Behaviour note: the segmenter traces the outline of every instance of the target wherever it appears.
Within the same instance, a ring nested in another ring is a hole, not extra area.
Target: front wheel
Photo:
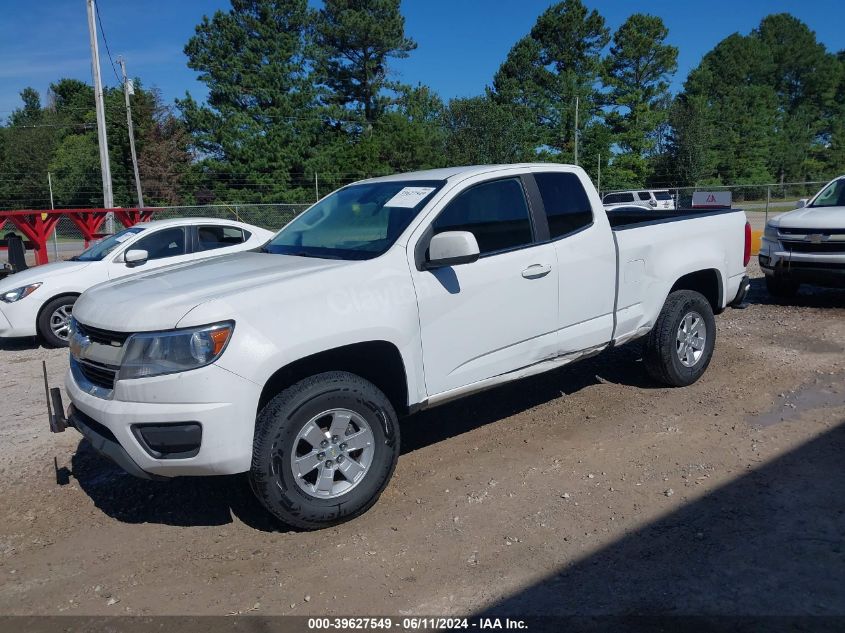
[[[667,299],[646,342],[644,358],[646,369],[655,380],[669,386],[687,386],[697,381],[705,371],[711,360],[715,344],[715,320],[711,305],[704,296],[697,292],[688,290],[672,292]]]
[[[78,297],[72,295],[59,297],[50,301],[44,306],[39,314],[36,325],[38,334],[45,345],[56,348],[68,346],[70,322],[73,306]]]
[[[336,524],[360,515],[375,503],[391,477],[399,455],[399,429],[395,411],[386,396],[372,384],[356,375],[345,372],[326,372],[303,380],[282,391],[263,408],[257,419],[250,479],[253,490],[264,507],[286,524],[303,529],[315,529]]]

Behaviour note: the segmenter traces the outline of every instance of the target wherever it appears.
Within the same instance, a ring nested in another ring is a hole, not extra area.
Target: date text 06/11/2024
[[[308,618],[308,630],[340,630],[363,629],[397,629],[406,631],[417,630],[450,630],[467,629],[490,630],[525,630],[529,627],[524,620],[505,618],[497,618],[481,617],[474,620],[465,618],[427,617],[405,617],[400,620],[396,620],[386,617],[351,617],[347,618]]]

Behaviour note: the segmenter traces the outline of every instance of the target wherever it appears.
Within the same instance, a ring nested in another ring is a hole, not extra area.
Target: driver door
[[[426,389],[430,396],[459,388],[534,364],[555,354],[557,347],[558,275],[554,245],[535,240],[536,231],[521,178],[517,176],[479,182],[461,191],[439,211],[422,240],[442,231],[470,231],[476,237],[481,255],[476,262],[421,271],[413,263],[411,271],[419,310]]]

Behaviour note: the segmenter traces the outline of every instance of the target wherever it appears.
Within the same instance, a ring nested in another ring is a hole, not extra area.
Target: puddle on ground
[[[782,393],[778,395],[776,403],[772,410],[766,413],[748,416],[745,420],[754,426],[767,427],[786,421],[799,418],[806,411],[828,407],[833,407],[845,405],[845,375],[841,374],[826,375],[819,375],[812,381],[800,387],[796,390]]]

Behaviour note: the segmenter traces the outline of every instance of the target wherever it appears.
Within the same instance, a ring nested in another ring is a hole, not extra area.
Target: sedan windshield
[[[121,244],[143,230],[141,227],[131,227],[101,240],[77,256],[72,258],[73,261],[100,261]]]
[[[349,186],[332,193],[299,216],[281,230],[265,247],[266,252],[311,257],[337,259],[371,259],[384,253],[407,227],[421,209],[443,185],[446,181],[380,181]]]
[[[845,206],[845,178],[840,178],[830,184],[818,194],[809,206],[812,207],[826,207]]]

